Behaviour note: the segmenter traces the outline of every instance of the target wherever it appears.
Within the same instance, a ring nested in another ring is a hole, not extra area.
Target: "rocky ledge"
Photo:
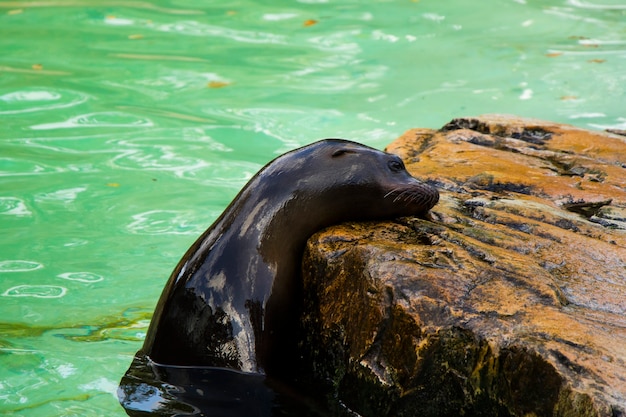
[[[306,349],[316,377],[329,382],[337,398],[353,411],[364,416],[626,416],[626,139],[618,134],[594,132],[554,123],[500,116],[455,119],[439,130],[412,129],[386,149],[403,157],[410,173],[439,188],[442,199],[427,219],[404,218],[394,222],[339,225],[318,233],[309,240],[304,259]]]

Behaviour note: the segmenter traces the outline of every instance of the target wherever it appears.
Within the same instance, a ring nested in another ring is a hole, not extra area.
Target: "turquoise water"
[[[410,127],[439,127],[453,117],[498,112],[547,119],[594,129],[626,127],[626,6],[621,0],[513,1],[495,0],[484,2],[419,0],[353,1],[347,0],[253,1],[98,1],[62,0],[54,1],[0,1],[0,319],[0,413],[21,416],[125,416],[115,397],[116,386],[141,343],[160,291],[180,256],[260,167],[279,153],[324,137],[343,137],[381,148]]]

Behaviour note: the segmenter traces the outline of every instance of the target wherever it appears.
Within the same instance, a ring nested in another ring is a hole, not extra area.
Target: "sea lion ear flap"
[[[346,154],[352,154],[356,153],[355,151],[347,149],[338,149],[333,152],[331,156],[334,158],[342,156]]]

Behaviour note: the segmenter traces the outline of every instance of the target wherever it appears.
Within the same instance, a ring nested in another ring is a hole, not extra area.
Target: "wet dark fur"
[[[143,347],[139,353],[160,364],[222,367],[252,372],[271,373],[288,364],[294,341],[293,328],[297,326],[301,305],[300,261],[306,240],[315,232],[327,226],[350,220],[372,220],[424,213],[437,203],[439,196],[436,190],[410,176],[399,158],[360,144],[338,139],[326,139],[287,153],[273,160],[251,179],[217,221],[191,246],[171,275],[158,304]]]

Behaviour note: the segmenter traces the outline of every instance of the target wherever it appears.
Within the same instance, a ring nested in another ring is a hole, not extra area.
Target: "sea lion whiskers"
[[[388,192],[384,197],[385,198],[392,196],[396,193],[398,193],[393,200],[394,203],[400,201],[409,201],[407,202],[415,201],[415,190],[405,187],[398,187]]]
[[[383,198],[386,198],[390,196],[390,195],[398,190],[399,189],[395,188],[393,189],[384,195]]]
[[[410,185],[404,185],[393,189],[385,194],[383,198],[394,197],[392,201],[393,203],[402,202],[409,204],[419,204],[423,206],[425,211],[426,211],[433,207],[439,200],[439,195],[436,189],[426,184],[417,183]]]
[[[394,199],[394,202],[401,201],[409,202],[414,201],[414,197],[415,197],[413,190],[409,189],[407,189],[403,191]]]

